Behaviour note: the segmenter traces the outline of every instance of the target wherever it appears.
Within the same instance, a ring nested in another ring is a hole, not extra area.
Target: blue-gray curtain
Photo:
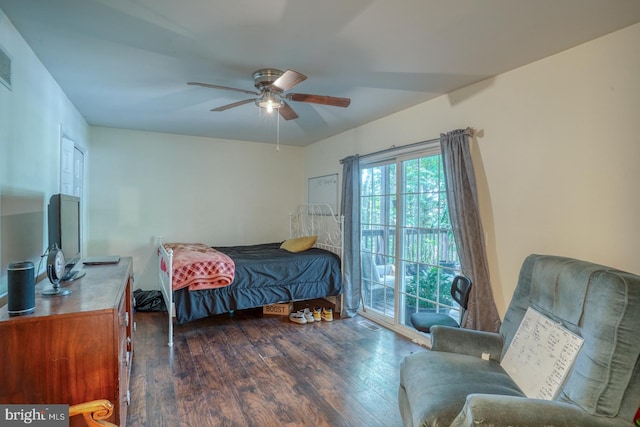
[[[447,199],[452,227],[463,274],[467,275],[473,283],[468,306],[463,326],[470,329],[497,332],[501,324],[492,292],[484,241],[484,235],[479,213],[475,178],[469,144],[469,129],[465,130],[456,130],[440,136],[440,142],[444,168]]]
[[[347,157],[341,161],[343,165],[342,182],[341,213],[344,217],[343,232],[344,243],[343,260],[343,268],[344,286],[342,315],[352,317],[356,315],[361,301],[361,287],[360,246],[360,182],[359,155]]]

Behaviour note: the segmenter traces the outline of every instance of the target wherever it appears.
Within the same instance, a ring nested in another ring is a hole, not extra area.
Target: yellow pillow
[[[305,237],[301,237],[297,238],[289,239],[283,242],[279,248],[284,249],[290,252],[299,252],[307,250],[311,248],[316,242],[318,236],[309,236]]]

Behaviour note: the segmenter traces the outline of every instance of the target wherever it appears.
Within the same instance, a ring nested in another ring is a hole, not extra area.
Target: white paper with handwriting
[[[583,339],[535,310],[529,307],[500,364],[528,397],[549,400],[554,399],[571,367],[583,343]]]

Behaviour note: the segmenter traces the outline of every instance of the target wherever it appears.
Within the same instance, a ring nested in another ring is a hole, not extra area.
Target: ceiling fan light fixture
[[[266,110],[267,114],[272,114],[274,110],[278,110],[279,116],[286,120],[292,120],[299,117],[291,107],[289,101],[301,102],[340,107],[349,107],[350,99],[330,96],[299,93],[285,93],[293,87],[305,80],[308,76],[288,68],[285,72],[275,69],[262,69],[253,73],[254,85],[258,92],[237,88],[197,82],[187,82],[188,85],[246,93],[257,96],[257,98],[250,98],[224,105],[210,110],[217,112],[223,111],[253,102],[260,108]]]
[[[282,107],[284,102],[275,95],[275,94],[270,91],[265,91],[260,98],[256,99],[256,105],[264,109],[266,109],[268,113],[272,113],[273,111]]]

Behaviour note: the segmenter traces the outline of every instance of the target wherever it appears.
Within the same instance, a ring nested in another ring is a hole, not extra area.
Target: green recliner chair
[[[580,260],[546,255],[530,255],[523,263],[516,288],[499,333],[492,333],[441,326],[432,327],[432,350],[413,353],[403,360],[400,370],[399,407],[405,427],[432,426],[580,426],[634,426],[633,419],[640,405],[640,276]],[[528,398],[500,364],[529,306],[585,340],[554,400]]]

